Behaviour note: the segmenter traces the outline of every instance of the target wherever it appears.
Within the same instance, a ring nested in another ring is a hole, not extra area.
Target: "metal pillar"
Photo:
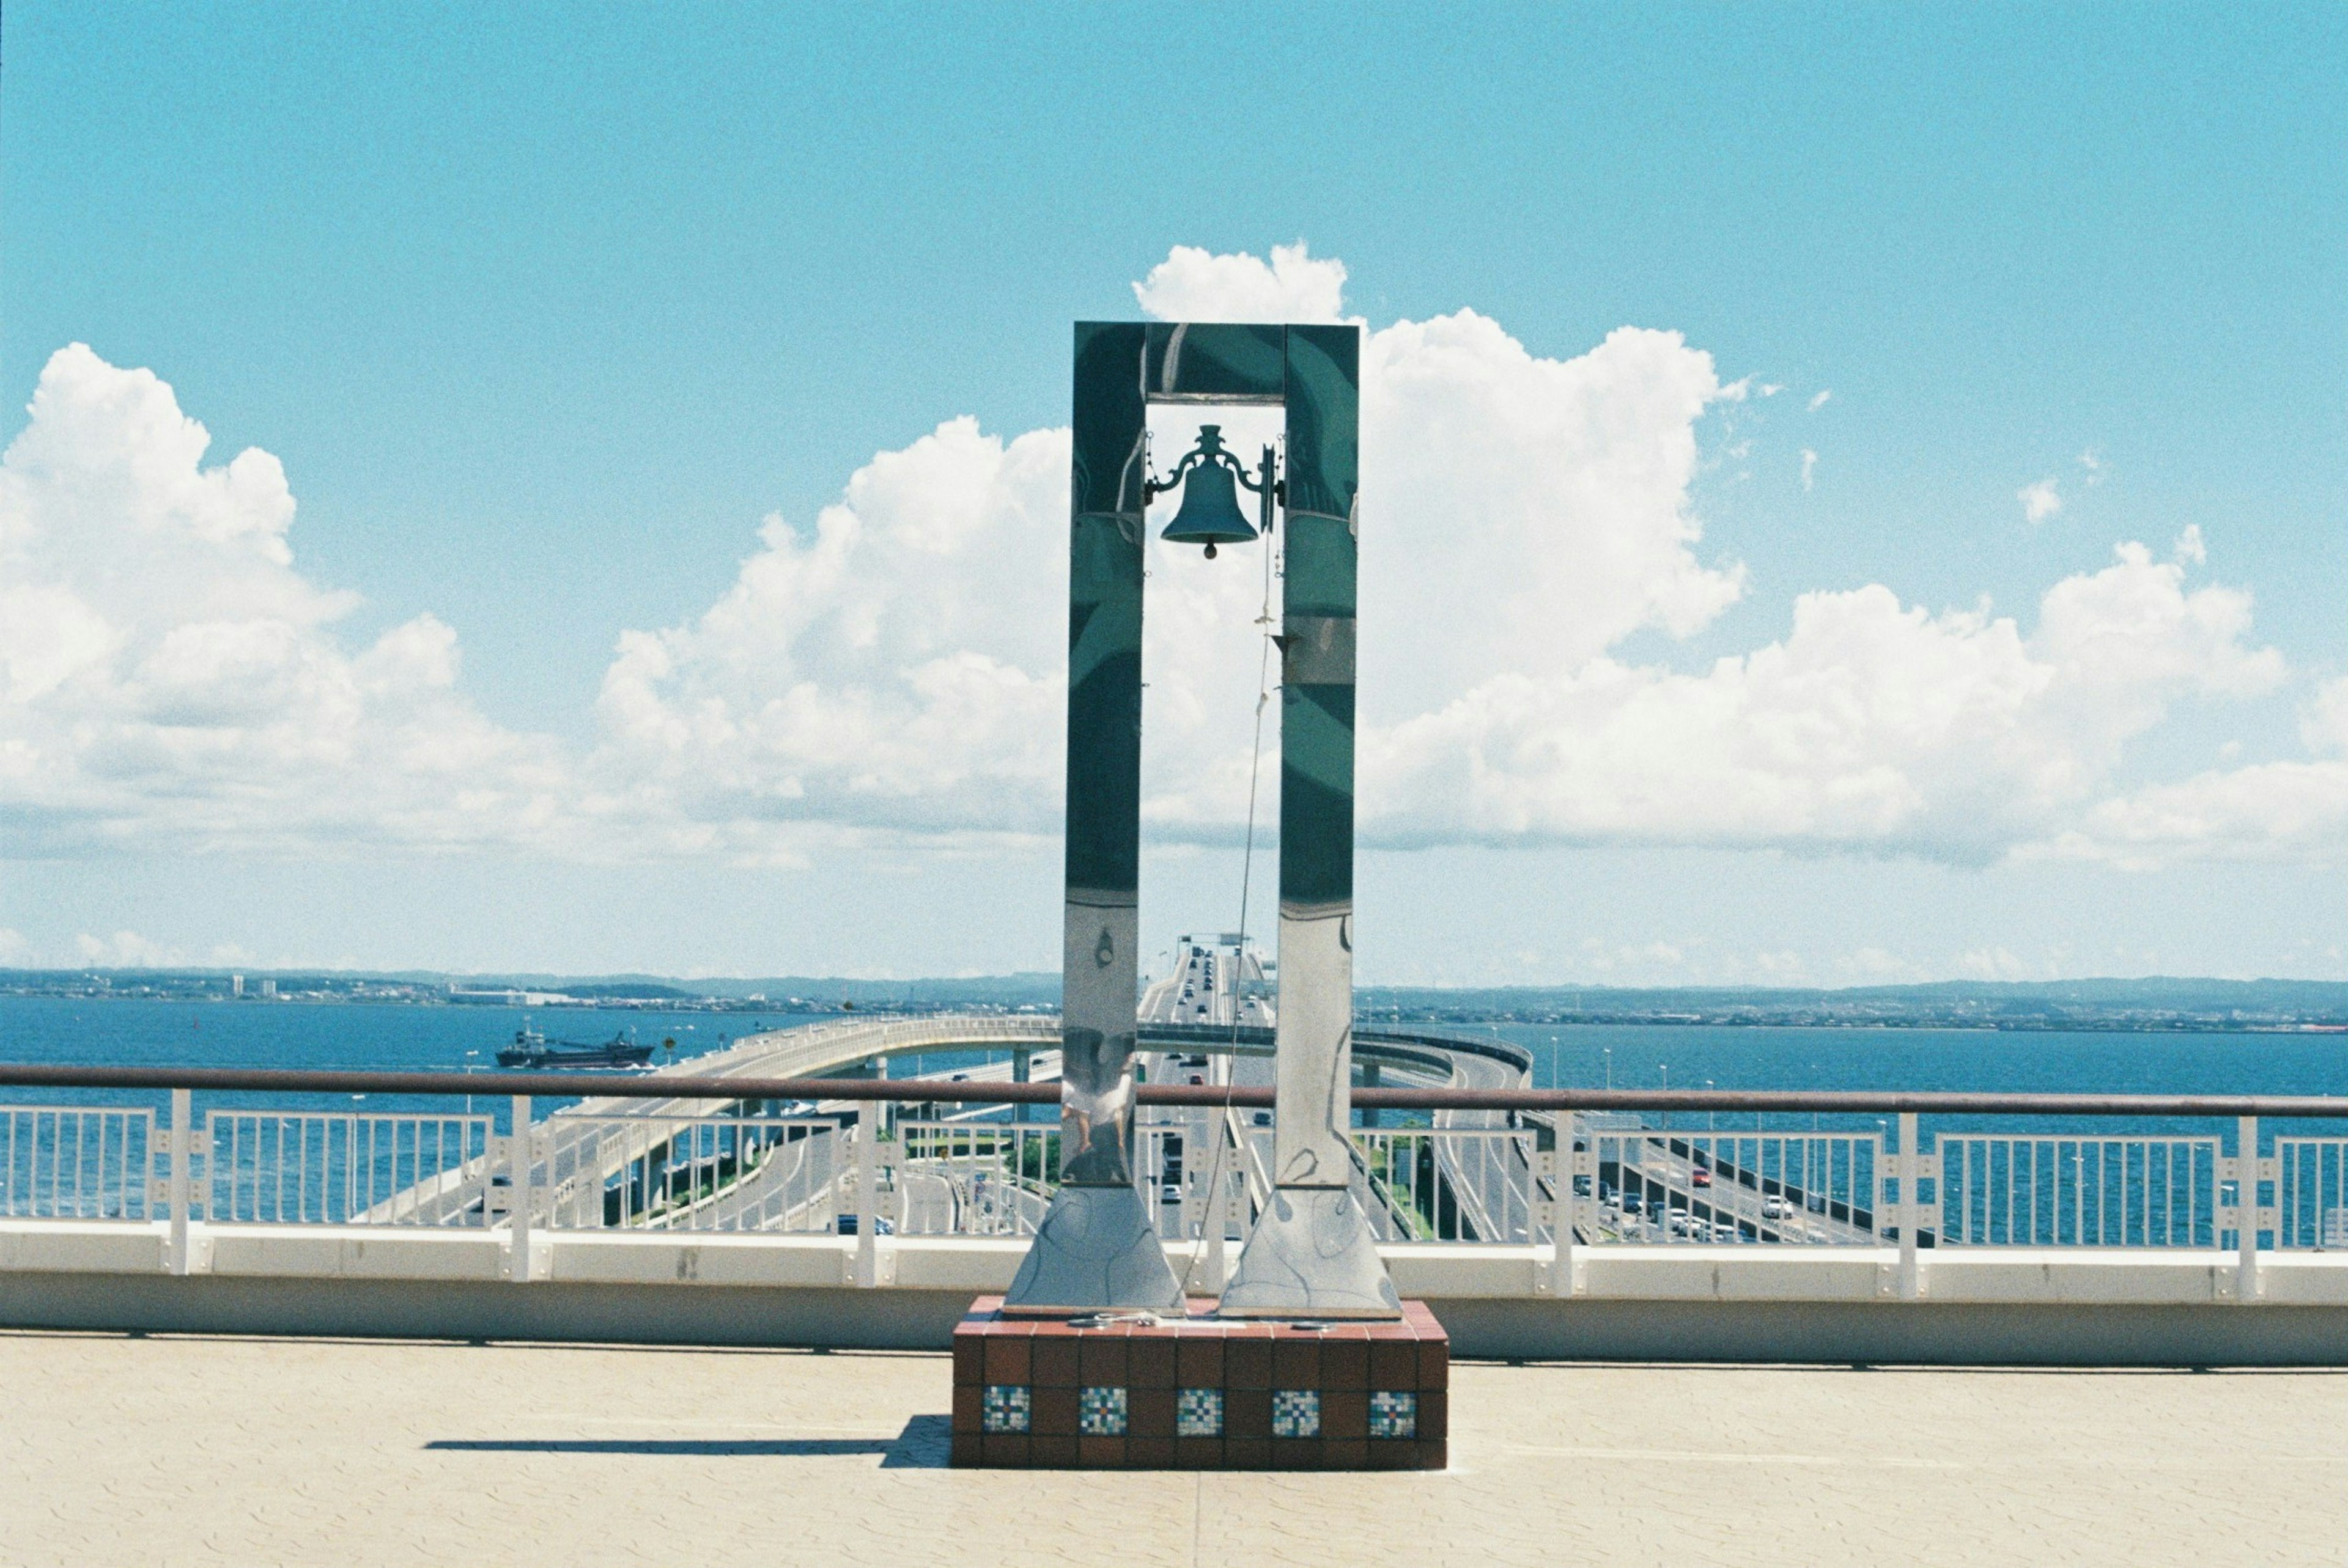
[[[168,1273],[184,1276],[191,1272],[192,1251],[190,1211],[195,1190],[191,1177],[191,1162],[197,1147],[191,1090],[178,1088],[170,1091],[170,1173],[169,1178],[170,1226],[167,1256]]]
[[[1140,323],[1077,323],[1075,346],[1065,873],[1060,1184],[1004,1302],[1014,1308],[1180,1310],[1181,1293],[1131,1175],[1133,1054],[1137,1036],[1138,839],[1146,405],[1142,382],[1148,329]]]
[[[533,1277],[531,1255],[534,1214],[534,1164],[531,1136],[532,1096],[516,1095],[510,1098],[511,1136],[509,1141],[510,1244],[509,1268],[511,1281],[527,1284]]]
[[[1287,456],[1283,587],[1279,983],[1275,1075],[1274,1191],[1222,1296],[1221,1311],[1239,1316],[1396,1317],[1401,1305],[1354,1192],[1354,1155],[1350,1135],[1355,642],[1358,470],[1359,330],[1350,326],[1290,326],[1285,334],[1284,393]]]

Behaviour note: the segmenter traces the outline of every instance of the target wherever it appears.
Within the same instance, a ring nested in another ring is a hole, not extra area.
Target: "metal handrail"
[[[1058,1084],[869,1079],[713,1077],[665,1073],[624,1080],[578,1072],[382,1071],[27,1063],[0,1063],[0,1087],[459,1095],[489,1093],[614,1100],[824,1100],[910,1103],[1057,1103]],[[2256,1117],[2348,1120],[2348,1096],[2160,1095],[1871,1091],[1485,1089],[1356,1087],[1352,1103],[1364,1108],[1518,1111],[1713,1111],[2117,1117]],[[1146,1104],[1270,1108],[1276,1092],[1270,1086],[1139,1084],[1136,1098]]]

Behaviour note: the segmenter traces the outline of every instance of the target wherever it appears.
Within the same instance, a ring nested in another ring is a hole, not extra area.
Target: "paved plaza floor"
[[[9,1564],[2255,1564],[2348,1563],[2348,1373],[1896,1370],[1461,1363],[1455,1368],[1450,1471],[1367,1475],[990,1472],[942,1469],[951,1373],[946,1356],[88,1335],[0,1332],[0,1561]]]

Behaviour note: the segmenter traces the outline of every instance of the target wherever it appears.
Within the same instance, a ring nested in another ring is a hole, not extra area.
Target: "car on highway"
[[[1712,1173],[1707,1168],[1698,1165],[1692,1168],[1690,1182],[1691,1185],[1696,1187],[1709,1187],[1712,1184]]]
[[[1783,1219],[1791,1217],[1795,1212],[1791,1202],[1781,1195],[1771,1195],[1764,1198],[1762,1204],[1763,1218],[1773,1219]]]
[[[1162,1185],[1160,1194],[1161,1204],[1167,1205],[1179,1205],[1182,1201],[1181,1188],[1177,1184],[1169,1183]]]

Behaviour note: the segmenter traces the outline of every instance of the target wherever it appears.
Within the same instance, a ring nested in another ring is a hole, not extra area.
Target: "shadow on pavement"
[[[896,1438],[669,1440],[665,1439],[438,1439],[422,1445],[432,1451],[699,1457],[711,1456],[792,1457],[881,1456],[881,1468],[947,1468],[951,1451],[951,1419],[943,1415],[913,1416]]]
[[[921,1415],[911,1418],[902,1431],[888,1447],[880,1469],[921,1468],[947,1469],[951,1459],[952,1418],[942,1415]]]
[[[651,1456],[736,1456],[808,1457],[892,1453],[900,1439],[670,1440],[624,1439],[561,1440],[437,1440],[423,1445],[427,1450],[520,1453],[612,1454]]]

